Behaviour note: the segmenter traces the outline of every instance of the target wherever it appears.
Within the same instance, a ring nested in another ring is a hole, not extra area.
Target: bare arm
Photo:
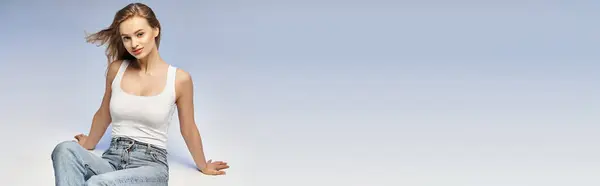
[[[120,61],[116,61],[109,64],[108,70],[106,78],[105,90],[101,105],[94,115],[91,126],[90,130],[89,135],[86,139],[82,145],[86,149],[90,150],[94,149],[97,144],[104,134],[106,130],[111,122],[111,118],[109,108],[109,103],[110,103],[112,88],[111,90],[112,83],[117,73],[122,62]]]
[[[202,140],[196,124],[194,116],[193,89],[193,83],[191,77],[188,73],[178,69],[176,81],[177,99],[176,103],[177,105],[180,124],[180,131],[198,169],[205,174],[216,175],[221,175],[226,173],[222,169],[230,168],[226,163],[221,161],[213,162],[210,159],[207,163],[203,149]]]

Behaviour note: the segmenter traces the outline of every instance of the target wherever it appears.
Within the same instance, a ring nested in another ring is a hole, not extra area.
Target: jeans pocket
[[[112,145],[108,147],[102,154],[103,157],[107,155],[110,155],[115,153],[113,152],[117,149]]]
[[[90,166],[91,165],[85,164],[85,168],[88,172],[89,174],[87,175],[91,176],[98,175],[97,171],[93,170]]]
[[[111,148],[106,149],[104,152],[103,152],[101,156],[103,157],[107,155],[109,152],[110,150],[111,152]]]
[[[153,152],[152,151],[151,156],[154,162],[160,163],[161,164],[165,166],[166,167],[168,167],[168,163],[166,155],[162,154],[158,152]]]

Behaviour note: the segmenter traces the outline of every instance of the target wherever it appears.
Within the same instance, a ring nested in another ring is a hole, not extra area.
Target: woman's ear
[[[153,28],[154,37],[157,37],[159,35],[160,31],[161,30],[157,27],[155,28]]]

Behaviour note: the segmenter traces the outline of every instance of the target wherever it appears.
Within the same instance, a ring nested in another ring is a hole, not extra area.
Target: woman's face
[[[158,35],[159,30],[151,27],[145,18],[135,16],[122,22],[119,26],[119,30],[123,44],[126,49],[130,54],[139,59],[146,57],[156,46],[155,39]]]

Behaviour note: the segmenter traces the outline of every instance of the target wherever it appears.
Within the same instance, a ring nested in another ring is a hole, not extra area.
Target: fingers
[[[227,164],[227,162],[221,161],[214,161],[211,159],[206,162],[208,163],[211,164],[209,163],[218,164]]]
[[[216,161],[209,164],[212,165],[216,168],[215,169],[219,170],[224,169],[225,169],[229,168],[229,166],[226,162],[220,161]]]
[[[228,163],[221,161],[220,161],[216,161],[211,163],[219,165],[226,164]]]
[[[76,140],[77,138],[79,141],[80,138],[86,136],[83,134],[79,134],[74,136]]]
[[[213,162],[207,165],[210,167],[213,167],[217,170],[225,169],[229,168],[229,164],[228,166],[227,163],[221,163]]]
[[[216,169],[219,170],[226,169],[230,167],[227,165],[217,165]]]
[[[78,134],[74,136],[75,140],[72,140],[79,143],[80,143],[80,144],[85,141],[85,140],[87,136],[83,134]]]
[[[208,169],[205,174],[210,175],[226,175],[226,172],[222,170],[224,169],[227,169],[231,167],[226,163],[228,162],[220,161],[214,161],[211,159],[207,161],[207,169]]]
[[[214,176],[219,175],[224,175],[227,173],[224,171],[212,171],[208,174],[211,175],[216,175]]]

